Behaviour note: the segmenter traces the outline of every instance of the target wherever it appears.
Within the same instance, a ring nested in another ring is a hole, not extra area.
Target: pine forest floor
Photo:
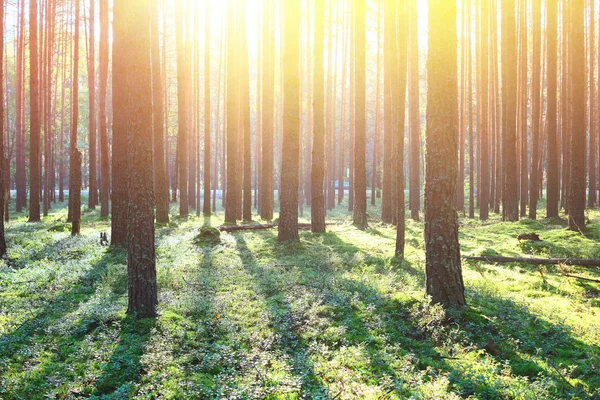
[[[41,224],[28,224],[26,215],[12,213],[6,228],[10,262],[0,264],[0,399],[102,398],[107,399],[298,399],[600,399],[600,284],[563,276],[564,268],[506,264],[463,263],[468,308],[445,315],[440,307],[429,305],[425,293],[423,223],[407,221],[406,261],[394,259],[395,228],[377,222],[379,209],[370,208],[370,227],[362,232],[354,227],[344,204],[329,215],[333,224],[325,235],[301,231],[299,244],[278,245],[276,230],[224,233],[217,242],[197,239],[202,225],[220,226],[223,216],[178,218],[176,204],[172,205],[172,223],[156,228],[159,316],[154,320],[136,320],[126,316],[127,271],[125,251],[100,246],[99,232],[110,231],[110,220],[99,218],[99,211],[84,210],[81,236],[71,238],[65,203],[54,205],[50,215]],[[566,219],[503,223],[497,214],[485,223],[461,217],[460,239],[463,255],[523,255],[600,258],[600,210],[588,211],[590,224],[585,236],[566,230]],[[575,275],[600,280],[600,268],[568,268]],[[538,232],[542,242],[518,242],[517,234]]]

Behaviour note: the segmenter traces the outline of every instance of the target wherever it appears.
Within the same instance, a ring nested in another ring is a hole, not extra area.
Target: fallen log
[[[222,225],[217,228],[222,232],[231,232],[243,231],[266,230],[278,228],[278,224],[250,224],[246,225]],[[311,229],[311,224],[309,223],[298,223],[298,229]],[[329,223],[328,225],[333,225]]]
[[[491,256],[482,256],[478,257],[472,256],[464,256],[463,259],[469,261],[478,261],[494,263],[526,263],[534,265],[558,265],[560,264],[573,266],[596,267],[600,267],[600,259],[586,259],[564,258],[537,258],[515,257]]]

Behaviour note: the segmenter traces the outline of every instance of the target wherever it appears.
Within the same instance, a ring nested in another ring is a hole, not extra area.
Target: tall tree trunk
[[[410,0],[409,5],[410,48],[409,67],[409,122],[410,126],[409,133],[409,198],[411,214],[411,218],[415,221],[419,221],[419,212],[421,207],[420,196],[420,174],[421,156],[420,158],[421,145],[419,91],[419,52],[418,29],[418,7],[417,0]],[[458,195],[462,202],[459,202],[459,209],[464,209],[464,139],[461,144],[461,162]],[[466,115],[463,108],[463,122]],[[462,131],[464,135],[464,127]]]
[[[558,146],[557,125],[557,46],[558,33],[557,31],[558,17],[558,4],[554,1],[549,1],[546,6],[547,16],[547,86],[547,110],[546,114],[547,122],[547,155],[548,159],[547,182],[547,206],[546,213],[548,218],[556,218],[559,214],[559,200],[560,182],[559,169],[560,155]]]
[[[467,95],[467,112],[469,119],[468,129],[469,131],[469,218],[475,218],[475,167],[476,163],[474,158],[475,154],[475,148],[473,127],[472,98],[473,85],[472,84],[472,52],[471,21],[472,15],[471,0],[467,0],[468,19],[467,22],[467,43],[468,49],[467,54],[468,70],[467,74],[468,80],[467,84],[468,88]]]
[[[533,17],[533,38],[532,83],[532,138],[531,145],[532,149],[531,164],[531,178],[529,196],[530,200],[529,205],[529,219],[536,219],[537,215],[538,191],[539,180],[538,171],[538,165],[540,156],[539,147],[541,132],[541,126],[540,122],[541,116],[541,109],[540,104],[542,100],[540,79],[541,75],[541,37],[542,7],[541,0],[533,0],[533,7],[532,11]]]
[[[274,75],[275,77],[274,64],[275,40],[272,28],[274,21],[274,7],[273,0],[263,0],[262,19],[263,26],[262,33],[262,46],[263,50],[262,69],[262,87],[261,91],[262,103],[261,109],[262,113],[262,120],[261,124],[262,132],[262,141],[261,182],[260,186],[261,192],[259,195],[260,205],[260,215],[263,220],[269,221],[273,219],[274,195],[274,152],[273,148],[274,126]]]
[[[594,73],[595,69],[595,31],[596,21],[594,1],[590,1],[589,16],[589,46],[590,50],[589,63],[589,107],[589,140],[588,147],[589,151],[588,160],[589,182],[589,188],[588,207],[591,208],[595,207],[597,197],[596,194],[596,172],[597,152],[596,143],[598,131],[596,125],[597,120],[596,109],[596,85]]]
[[[519,143],[518,148],[519,156],[520,202],[520,216],[524,218],[527,214],[528,191],[529,186],[528,143],[528,107],[529,101],[528,94],[529,90],[528,83],[528,57],[527,4],[526,0],[519,0],[519,28],[518,61],[519,65],[518,88],[518,109],[517,113],[518,117],[518,131]],[[532,97],[535,97],[533,90]],[[538,2],[541,0],[534,0]]]
[[[324,107],[325,101],[324,88],[325,84],[323,63],[324,59],[324,36],[325,6],[323,1],[318,0],[314,0],[314,96],[312,104],[314,117],[312,155],[311,186],[311,228],[312,232],[325,232],[325,206],[324,183],[325,160],[324,147],[325,124]]]
[[[456,191],[458,159],[458,92],[456,10],[456,3],[452,1],[438,0],[429,0],[429,21],[427,74],[428,84],[426,152],[425,207],[426,279],[426,290],[434,303],[439,303],[447,307],[466,305],[462,273],[458,235],[458,218],[456,210]]]
[[[159,35],[158,22],[159,22],[158,5],[155,1],[151,3],[151,61],[152,65],[153,117],[154,167],[156,221],[160,223],[169,223],[169,192],[165,161],[164,109],[163,80],[161,74]]]
[[[570,5],[570,18],[571,28],[569,38],[569,54],[571,58],[571,65],[572,71],[570,83],[572,98],[570,152],[569,186],[568,193],[569,229],[580,232],[585,229],[585,210],[586,190],[585,186],[586,152],[585,91],[585,52],[584,39],[585,35],[584,14],[584,0],[571,0]]]
[[[569,198],[568,192],[569,188],[570,162],[570,153],[569,149],[570,135],[571,107],[570,108],[571,96],[569,85],[570,83],[570,58],[569,54],[571,50],[569,41],[570,35],[569,6],[567,0],[563,0],[562,5],[561,26],[562,24],[561,39],[561,87],[560,91],[561,107],[561,154],[562,152],[561,203],[563,208],[567,214],[569,210],[568,202]]]
[[[39,172],[40,168],[41,142],[41,121],[40,98],[39,71],[38,44],[38,11],[37,0],[30,0],[30,9],[29,13],[30,17],[29,42],[30,62],[30,163],[30,193],[29,216],[29,222],[38,222],[41,220],[40,211],[40,189],[41,185]]]
[[[10,183],[5,180],[6,175],[6,168],[10,168],[8,164],[5,160],[5,148],[4,144],[5,140],[4,135],[5,128],[4,121],[4,114],[5,110],[4,101],[0,101],[0,258],[4,258],[7,253],[7,249],[5,237],[4,215],[5,211],[5,204],[8,200],[6,193],[5,188]],[[0,5],[0,93],[4,96],[4,23],[5,5],[3,1]]]
[[[241,185],[241,177],[238,172],[239,156],[238,140],[239,104],[237,100],[239,94],[238,89],[238,50],[236,44],[236,38],[238,33],[235,20],[236,4],[236,0],[228,0],[227,7],[227,107],[227,196],[225,216],[225,222],[234,223],[239,219],[238,215],[241,214],[241,210],[237,210],[239,193],[238,189]]]
[[[490,158],[489,147],[490,133],[489,129],[490,125],[489,84],[489,17],[489,6],[490,0],[481,0],[481,11],[480,24],[481,28],[480,77],[481,84],[479,88],[481,104],[480,108],[481,118],[480,130],[478,130],[478,142],[480,150],[478,154],[481,167],[479,168],[480,182],[478,189],[479,198],[480,218],[483,221],[487,220],[489,216],[490,176]]]
[[[354,43],[355,49],[355,96],[355,137],[354,148],[351,148],[354,154],[354,197],[353,224],[363,229],[367,227],[367,221],[366,178],[366,15],[367,9],[366,4],[366,0],[356,0],[353,4],[355,8],[354,13],[354,31],[355,39]]]
[[[189,112],[191,81],[191,77],[189,72],[191,64],[191,49],[187,40],[189,25],[185,23],[185,14],[187,10],[184,7],[184,0],[176,0],[176,31],[177,65],[178,121],[178,134],[177,138],[178,160],[179,183],[180,199],[180,216],[187,216],[189,212],[188,173],[190,135]]]
[[[89,184],[88,207],[95,210],[97,199],[96,177],[97,155],[96,145],[97,141],[96,134],[96,101],[95,54],[95,0],[90,0],[89,15],[89,35],[88,66],[89,117]]]
[[[157,294],[154,235],[153,156],[153,125],[151,54],[151,2],[144,0],[115,2],[114,25],[120,29],[115,29],[114,42],[119,41],[127,46],[126,55],[130,71],[127,76],[127,86],[113,87],[113,93],[123,91],[118,97],[126,101],[121,105],[128,114],[127,128],[135,145],[131,149],[131,156],[130,168],[126,173],[128,180],[128,190],[132,200],[129,205],[128,246],[128,313],[143,318],[156,316]]]
[[[100,24],[99,64],[99,90],[98,103],[99,125],[101,169],[101,186],[100,191],[101,217],[107,217],[109,213],[110,183],[110,167],[107,119],[106,107],[109,59],[109,19],[108,0],[100,0],[99,4]]]
[[[240,80],[239,84],[240,90],[241,110],[241,125],[243,132],[243,211],[242,220],[247,221],[252,221],[252,178],[251,139],[250,102],[249,68],[248,41],[246,31],[246,2],[240,2],[237,14],[238,18],[237,27],[239,30],[238,39],[240,44],[239,55],[239,72]]]
[[[393,145],[393,122],[394,116],[392,110],[392,77],[396,69],[393,64],[393,53],[395,50],[396,2],[390,1],[384,2],[384,106],[384,137],[383,160],[382,211],[382,221],[386,223],[392,223],[394,219],[394,201],[395,197],[394,190],[394,180]]]
[[[516,66],[513,61],[516,45],[515,0],[502,0],[502,118],[503,122],[502,137],[502,169],[504,173],[502,196],[502,203],[503,221],[517,221],[519,217],[519,208],[517,173],[516,153]]]
[[[210,200],[211,180],[211,98],[211,85],[210,81],[211,77],[210,64],[210,20],[211,16],[210,9],[210,0],[206,0],[205,5],[205,22],[204,63],[204,170],[203,203],[203,216],[211,216],[211,204]]]
[[[26,9],[24,0],[20,0],[18,10],[19,20],[16,68],[16,108],[15,112],[16,116],[15,126],[16,146],[16,170],[15,174],[16,194],[16,212],[20,213],[26,205],[27,198],[26,177],[26,150],[25,139],[24,108],[25,110],[24,79],[25,66],[24,57],[25,47],[24,30]]]
[[[283,32],[283,68],[285,87],[282,88],[284,95],[284,126],[282,139],[286,144],[283,149],[282,160],[280,204],[280,219],[278,233],[279,242],[298,240],[298,202],[300,142],[300,56],[301,14],[299,1],[289,1],[283,4],[285,20]]]
[[[377,59],[376,82],[376,108],[375,117],[374,144],[372,166],[371,191],[371,205],[376,206],[376,199],[379,186],[379,172],[380,135],[381,125],[380,127],[381,115],[381,103],[380,99],[381,95],[381,21],[382,8],[380,1],[377,8]]]
[[[69,206],[71,209],[72,235],[78,235],[80,232],[81,216],[81,197],[82,175],[82,155],[77,146],[78,142],[79,98],[79,32],[80,10],[80,2],[75,0],[75,15],[73,65],[73,76],[71,90],[71,112],[70,153],[70,167]]]
[[[132,3],[128,2],[115,2],[114,7],[114,20],[118,23],[113,23],[112,62],[112,111],[113,115],[112,134],[112,188],[111,245],[127,247],[128,233],[128,218],[129,210],[128,203],[131,195],[128,191],[128,177],[130,162],[132,137],[129,128],[129,113],[127,109],[128,95],[127,91],[123,90],[131,79],[128,75],[132,72],[129,66],[129,44],[128,37],[131,33],[128,29],[127,8]]]

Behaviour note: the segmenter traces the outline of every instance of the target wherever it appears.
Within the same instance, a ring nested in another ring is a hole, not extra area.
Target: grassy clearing
[[[373,221],[365,232],[352,227],[343,204],[330,219],[344,224],[332,226],[327,234],[301,233],[300,244],[278,245],[275,231],[222,234],[219,240],[196,240],[201,226],[222,224],[222,212],[211,218],[173,218],[169,226],[157,226],[159,316],[155,321],[130,319],[125,315],[127,284],[125,252],[100,246],[99,231],[109,231],[109,221],[100,219],[97,212],[85,211],[82,236],[71,238],[64,203],[40,224],[27,224],[25,215],[13,215],[7,229],[11,264],[0,266],[0,399],[75,398],[135,398],[402,399],[453,399],[457,398],[504,399],[600,398],[600,284],[563,277],[555,266],[542,269],[525,265],[464,264],[464,272],[469,308],[447,315],[438,307],[430,306],[424,295],[423,223],[407,222],[407,259],[401,262],[393,257],[395,229]],[[497,216],[486,224],[462,218],[460,238],[464,254],[489,254],[600,258],[600,211],[589,212],[591,225],[586,237],[565,230],[565,220],[501,223]],[[518,242],[517,234],[537,231],[544,241],[537,243]],[[574,274],[600,279],[599,270],[572,268]]]

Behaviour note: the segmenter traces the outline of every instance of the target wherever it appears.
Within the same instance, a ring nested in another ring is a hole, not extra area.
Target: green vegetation
[[[126,254],[100,245],[99,233],[111,227],[96,211],[84,211],[81,236],[72,238],[65,222],[67,208],[57,208],[40,224],[26,224],[26,215],[12,215],[7,228],[10,262],[0,265],[0,399],[77,398],[245,398],[413,399],[523,399],[600,398],[600,284],[561,276],[559,267],[538,268],[526,265],[463,264],[469,308],[445,314],[441,308],[429,305],[424,295],[423,223],[407,222],[407,258],[403,263],[393,257],[395,229],[373,221],[365,232],[352,227],[348,213],[336,211],[334,220],[342,224],[328,227],[329,233],[317,235],[303,230],[299,244],[278,245],[276,230],[215,235],[215,230],[201,227],[222,224],[222,212],[215,218],[173,218],[169,226],[157,226],[157,268],[159,287],[159,317],[155,320],[137,320],[126,317],[127,291]],[[501,223],[497,217],[486,223],[461,218],[461,242],[464,255],[486,254],[600,258],[600,212],[592,210],[586,238],[567,230],[564,219]],[[573,274],[600,279],[599,270],[569,267]],[[518,242],[518,234],[538,232],[542,242]]]

